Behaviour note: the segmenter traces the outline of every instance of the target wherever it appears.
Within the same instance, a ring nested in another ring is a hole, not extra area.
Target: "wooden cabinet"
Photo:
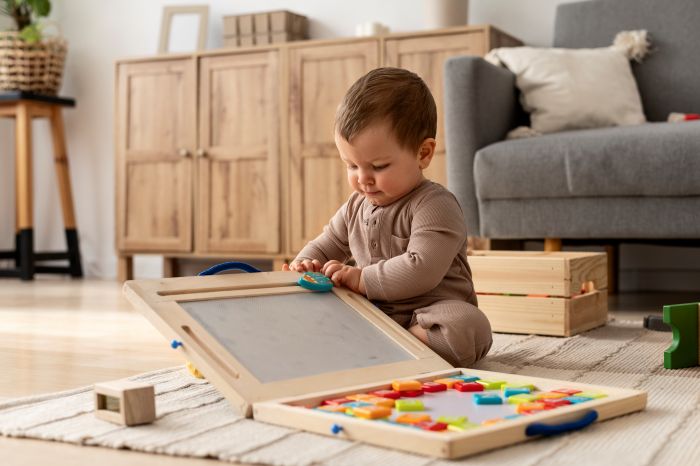
[[[192,198],[193,186],[191,150],[196,145],[196,128],[195,59],[185,59],[125,64],[120,69],[117,83],[118,89],[116,126],[117,170],[117,229],[116,238],[118,251],[131,250],[161,252],[190,251],[192,247]]]
[[[434,94],[438,110],[437,155],[425,175],[438,182],[446,184],[443,120],[443,68],[446,58],[457,55],[482,55],[494,47],[520,44],[517,40],[490,26],[466,26],[442,30],[348,39],[293,42],[266,46],[202,52],[174,57],[162,56],[117,62],[116,152],[117,158],[117,242],[121,280],[131,275],[131,257],[137,253],[159,253],[169,257],[269,258],[278,261],[293,257],[306,242],[315,237],[350,193],[345,172],[333,140],[333,125],[336,108],[348,88],[358,78],[377,66],[394,66],[409,69],[422,76]]]
[[[199,138],[197,168],[197,181],[196,250],[205,253],[280,253],[280,101],[279,52],[274,50],[260,53],[203,57],[200,64],[199,109]]]
[[[372,39],[344,44],[327,44],[314,47],[293,47],[289,49],[290,115],[290,227],[291,250],[295,252],[320,233],[331,217],[352,192],[347,181],[345,166],[339,157],[334,141],[334,121],[336,109],[349,87],[359,78],[379,65],[379,43]]]

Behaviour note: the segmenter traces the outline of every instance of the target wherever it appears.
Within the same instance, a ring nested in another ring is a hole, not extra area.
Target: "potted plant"
[[[67,47],[65,40],[59,37],[44,37],[41,20],[50,14],[51,8],[51,0],[0,0],[0,15],[10,17],[14,23],[14,30],[0,32],[0,91],[16,90],[53,95],[57,93],[60,86]]]

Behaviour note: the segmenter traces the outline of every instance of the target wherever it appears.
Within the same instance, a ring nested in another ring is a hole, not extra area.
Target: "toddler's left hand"
[[[351,266],[342,264],[342,263],[336,260],[332,260],[325,263],[321,269],[321,273],[330,278],[334,285],[339,286],[344,286],[353,291],[364,295],[366,292],[361,277],[361,269]]]

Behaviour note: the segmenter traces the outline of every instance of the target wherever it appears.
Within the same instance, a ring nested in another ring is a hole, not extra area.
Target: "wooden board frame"
[[[449,364],[362,296],[343,288],[334,288],[333,293],[416,359],[411,360],[347,370],[267,383],[262,383],[190,315],[178,303],[183,302],[254,296],[266,296],[295,293],[312,293],[295,284],[301,274],[294,272],[263,272],[257,273],[131,281],[124,283],[124,292],[128,300],[168,339],[181,341],[183,345],[178,348],[231,403],[236,412],[247,417],[252,416],[252,406],[254,402],[309,393],[314,391],[338,389],[351,384],[368,383],[383,379],[389,373],[401,377],[451,368]]]
[[[444,458],[457,458],[532,439],[524,433],[529,425],[536,422],[544,422],[548,424],[558,424],[577,420],[592,410],[597,411],[599,421],[642,410],[646,407],[647,394],[642,391],[532,377],[469,369],[454,369],[426,374],[416,375],[415,380],[424,381],[461,374],[473,375],[492,380],[504,380],[510,383],[533,383],[542,391],[565,387],[607,393],[607,397],[525,416],[507,421],[462,432],[428,432],[382,422],[376,422],[300,408],[317,406],[322,400],[342,397],[346,395],[390,388],[391,380],[379,383],[348,387],[341,390],[312,393],[305,396],[293,397],[258,403],[254,407],[254,417],[260,421],[295,428],[332,436],[331,427],[336,423],[343,429],[337,436],[341,438],[365,442],[388,448],[400,449],[414,453]]]

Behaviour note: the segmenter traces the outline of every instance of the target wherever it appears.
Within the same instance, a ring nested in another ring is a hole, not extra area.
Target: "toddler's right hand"
[[[312,260],[306,259],[307,260],[299,261],[295,260],[288,265],[286,264],[283,265],[283,271],[309,272],[320,272],[322,267],[320,261],[316,260],[317,259]]]

